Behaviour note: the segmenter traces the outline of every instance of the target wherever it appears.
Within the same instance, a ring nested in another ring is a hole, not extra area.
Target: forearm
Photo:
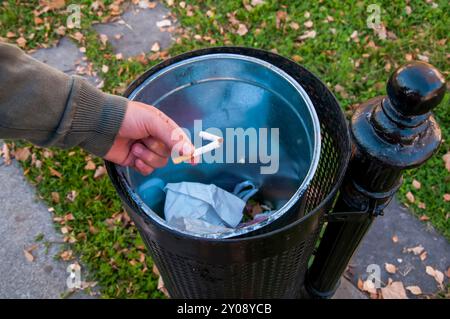
[[[0,43],[0,138],[24,139],[41,146],[56,146],[64,148],[79,146],[98,156],[104,156],[111,146],[123,120],[126,109],[127,99],[103,93],[81,78],[67,75],[33,59],[14,46]]]

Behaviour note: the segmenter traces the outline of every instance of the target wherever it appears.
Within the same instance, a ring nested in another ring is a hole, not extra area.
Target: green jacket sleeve
[[[104,156],[110,148],[121,125],[126,109],[127,99],[102,92],[80,77],[67,75],[32,58],[15,46],[0,42],[0,138],[15,139],[25,139],[39,146],[55,146],[63,148],[79,146],[98,156]]]

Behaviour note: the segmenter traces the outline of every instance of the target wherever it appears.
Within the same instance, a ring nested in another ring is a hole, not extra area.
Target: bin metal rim
[[[240,54],[220,53],[212,53],[189,58],[172,64],[162,69],[148,77],[138,86],[131,93],[127,98],[133,100],[146,86],[160,77],[179,67],[210,59],[231,59],[249,62],[260,65],[270,70],[278,75],[291,85],[302,98],[310,115],[313,128],[312,137],[313,147],[311,164],[305,177],[304,177],[296,191],[282,207],[278,209],[265,220],[258,223],[220,233],[196,235],[187,231],[181,231],[170,225],[161,217],[152,210],[129,185],[126,185],[127,191],[147,215],[161,225],[178,232],[189,235],[192,234],[196,237],[213,238],[225,238],[241,236],[264,227],[275,221],[289,211],[302,196],[310,184],[317,168],[319,161],[321,149],[320,132],[320,124],[313,104],[304,88],[287,73],[269,62],[250,56]]]
[[[181,54],[166,60],[156,65],[149,69],[129,85],[123,96],[128,97],[143,83],[153,75],[179,62],[195,57],[199,57],[212,54],[231,54],[250,57],[264,62],[283,71],[304,91],[300,84],[293,77],[294,69],[301,70],[308,73],[319,84],[325,87],[325,84],[310,71],[291,60],[271,52],[259,49],[243,47],[223,46],[196,50]],[[161,223],[149,217],[142,207],[138,206],[137,212],[146,220],[161,227],[165,230],[179,237],[188,238],[195,240],[228,243],[257,240],[285,231],[301,223],[306,219],[311,217],[321,211],[323,206],[335,196],[344,177],[351,153],[345,154],[344,164],[336,180],[335,184],[329,193],[318,206],[300,218],[293,222],[271,231],[248,237],[228,238],[201,237],[178,231],[171,228],[165,223]],[[117,190],[122,200],[124,200],[130,208],[137,207],[129,202],[129,197],[124,194],[127,193],[133,198],[135,197],[131,188],[128,184],[123,182],[125,178],[120,179],[116,177],[121,176],[116,164],[105,160],[106,168],[111,179]],[[350,138],[348,124],[342,112],[341,113],[342,119],[345,123],[347,143],[350,143]],[[332,97],[337,105],[339,104],[334,94],[330,91]],[[317,161],[314,171],[314,173],[320,159],[320,152]],[[310,114],[317,116],[315,110]],[[308,96],[305,92],[309,102],[313,105]],[[276,64],[275,60],[282,60]],[[286,64],[284,68],[279,64]],[[292,201],[295,194],[288,203]],[[292,70],[285,70],[288,68]]]

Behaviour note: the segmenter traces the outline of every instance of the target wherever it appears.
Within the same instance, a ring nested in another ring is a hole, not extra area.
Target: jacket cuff
[[[74,86],[78,88],[74,101],[76,105],[75,112],[72,122],[71,129],[69,134],[82,135],[82,140],[78,145],[91,153],[100,157],[104,157],[111,147],[122,124],[126,111],[128,100],[123,97],[104,93],[80,78],[75,77],[74,82]]]

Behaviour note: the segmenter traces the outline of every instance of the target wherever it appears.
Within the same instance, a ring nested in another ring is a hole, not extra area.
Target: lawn
[[[99,72],[105,64],[110,70],[102,75],[104,82],[103,90],[119,94],[142,72],[167,57],[198,48],[223,45],[240,45],[272,50],[303,65],[319,76],[336,95],[343,108],[347,110],[372,97],[384,94],[386,80],[394,69],[412,59],[426,60],[441,70],[448,80],[449,45],[447,39],[450,22],[448,1],[377,1],[380,9],[380,20],[386,29],[385,34],[367,28],[367,20],[373,12],[368,12],[368,7],[373,1],[273,1],[244,0],[166,1],[182,26],[176,33],[178,39],[167,52],[151,53],[128,60],[115,56],[110,45],[93,32],[92,24],[104,21],[118,14],[127,4],[120,1],[68,1],[64,3],[82,3],[81,29],[69,29],[62,26],[67,16],[63,6],[48,6],[62,1],[9,1],[0,4],[0,36],[3,40],[18,44],[26,50],[52,45],[65,34],[71,36],[80,47],[86,48],[86,55]],[[59,258],[70,260],[75,253],[91,271],[94,280],[99,282],[104,297],[158,298],[163,296],[157,289],[157,277],[152,271],[152,261],[146,255],[141,238],[123,210],[114,189],[106,177],[94,178],[95,171],[103,164],[100,159],[91,157],[80,149],[67,150],[41,149],[22,142],[16,142],[11,148],[29,148],[32,155],[21,161],[27,177],[36,187],[40,196],[52,207],[56,224],[65,235],[67,244]],[[444,141],[436,155],[422,167],[405,173],[404,183],[399,193],[399,199],[406,204],[426,223],[430,223],[450,239],[450,202],[444,200],[444,194],[450,194],[450,172],[445,168],[443,156],[450,151],[450,121],[449,94],[435,113],[442,130]]]

